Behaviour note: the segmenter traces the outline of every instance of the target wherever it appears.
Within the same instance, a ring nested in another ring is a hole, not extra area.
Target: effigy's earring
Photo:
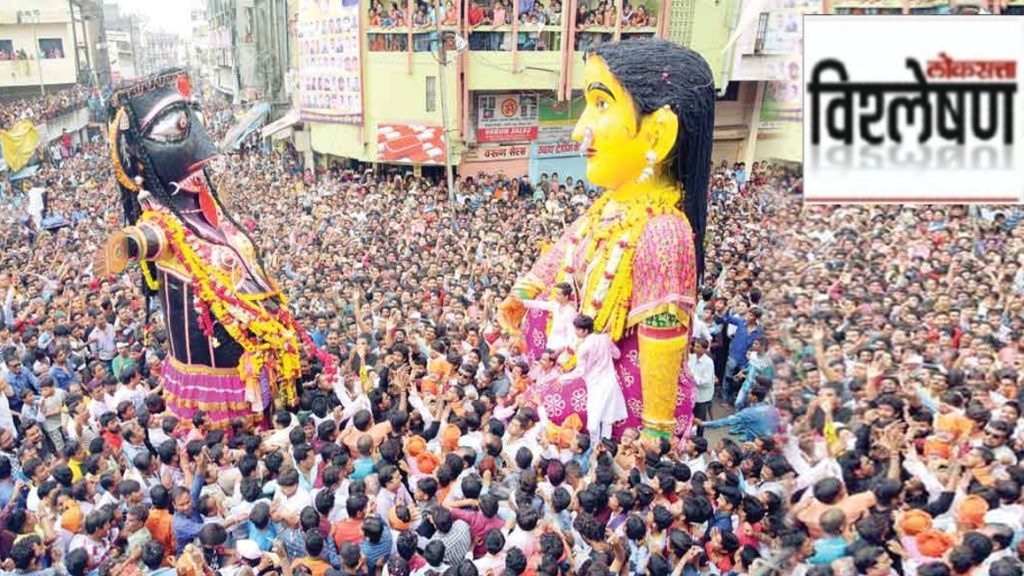
[[[657,160],[656,154],[653,150],[649,150],[645,155],[645,159],[648,165],[643,170],[637,180],[639,184],[646,182],[654,176],[654,166]]]

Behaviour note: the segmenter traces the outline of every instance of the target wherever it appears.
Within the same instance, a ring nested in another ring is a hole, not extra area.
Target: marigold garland
[[[260,388],[259,377],[264,366],[270,372],[272,387],[278,378],[286,385],[278,387],[285,406],[295,406],[297,399],[294,383],[301,373],[299,357],[301,332],[287,311],[287,302],[283,294],[278,293],[281,305],[275,313],[253,303],[260,299],[238,294],[233,281],[205,262],[192,245],[198,240],[174,216],[158,209],[151,209],[143,212],[142,219],[160,227],[172,248],[170,252],[186,270],[192,279],[192,285],[197,298],[195,303],[203,333],[212,338],[213,328],[212,315],[246,352],[239,364],[239,374],[250,394],[258,394]]]
[[[576,272],[573,263],[580,244],[590,235],[584,254],[584,262],[592,263],[583,272],[585,285],[580,295],[581,313],[594,317],[594,331],[606,332],[617,342],[626,328],[633,281],[632,269],[637,240],[650,218],[666,214],[682,215],[676,206],[681,193],[675,186],[655,190],[627,206],[625,215],[613,224],[602,227],[599,220],[612,195],[606,194],[597,200],[586,213],[583,221],[571,239],[560,270],[556,277],[556,283],[571,280]],[[554,287],[550,297],[554,300]]]
[[[142,272],[142,275],[147,286],[151,291],[156,291],[159,287],[159,282],[152,276],[148,267],[145,262],[139,262],[139,266]]]

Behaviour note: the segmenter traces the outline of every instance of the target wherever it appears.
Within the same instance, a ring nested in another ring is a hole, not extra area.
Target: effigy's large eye
[[[189,122],[188,112],[184,109],[175,109],[160,116],[149,131],[147,137],[158,142],[172,142],[182,140],[188,134]]]

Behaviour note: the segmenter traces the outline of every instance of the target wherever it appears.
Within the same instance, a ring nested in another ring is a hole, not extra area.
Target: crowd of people
[[[252,148],[217,160],[210,172],[226,205],[252,235],[315,344],[334,356],[339,376],[329,381],[314,362],[305,367],[299,410],[273,412],[265,429],[212,426],[202,411],[186,423],[167,413],[159,391],[166,344],[159,312],[148,317],[136,270],[111,279],[93,275],[92,257],[119,223],[119,209],[105,148],[87,145],[60,165],[40,170],[50,212],[65,215],[70,225],[48,233],[18,224],[25,206],[16,200],[0,207],[13,224],[0,229],[0,351],[0,561],[4,576],[155,576],[530,574],[1020,576],[1024,526],[1021,406],[1024,250],[1018,209],[967,210],[963,207],[801,207],[799,172],[765,162],[716,166],[712,179],[707,275],[693,323],[691,366],[699,385],[696,427],[684,438],[651,443],[628,431],[617,441],[592,442],[587,435],[551,425],[528,393],[532,382],[552,376],[552,358],[522,359],[513,335],[498,329],[494,309],[542,249],[585,209],[595,193],[551,174],[536,183],[490,175],[461,178],[454,205],[442,184],[393,173],[303,169],[295,155]]]
[[[0,102],[0,130],[8,129],[17,122],[23,120],[29,120],[35,123],[45,122],[50,119],[73,110],[85,107],[89,104],[89,100],[96,97],[95,90],[86,86],[76,84],[72,87],[45,95],[20,99],[8,102]]]
[[[508,29],[516,18],[514,4],[507,0],[486,1],[476,0],[468,8],[466,19],[472,31],[469,37],[470,50],[479,51],[510,51],[514,37],[518,49],[529,51],[558,49],[560,31],[545,31],[544,26],[559,26],[562,20],[563,5],[557,0],[553,0],[547,4],[539,0],[519,1],[518,35],[514,36]],[[417,2],[411,14],[406,14],[405,6],[393,1],[387,6],[376,0],[369,9],[369,26],[382,29],[401,28],[397,33],[372,33],[369,48],[374,51],[406,51],[408,44],[404,28],[411,27],[414,33],[413,51],[430,51],[436,41],[434,32],[436,14],[431,3]],[[601,0],[591,7],[581,2],[576,15],[576,45],[578,51],[599,42],[612,40],[619,8],[615,3]],[[654,33],[649,29],[656,25],[657,14],[651,14],[643,3],[633,4],[627,0],[622,7],[621,27],[624,37],[648,36]],[[448,0],[441,4],[440,24],[445,27],[457,27],[462,17],[458,4]]]

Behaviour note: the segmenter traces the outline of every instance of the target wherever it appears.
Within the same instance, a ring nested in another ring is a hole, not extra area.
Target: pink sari
[[[695,307],[696,277],[692,233],[685,219],[670,215],[654,217],[645,226],[634,255],[633,288],[629,318],[641,317],[645,312],[658,309],[667,304],[672,304],[692,316]],[[619,438],[626,428],[641,428],[643,405],[637,327],[631,321],[622,338],[617,343],[621,356],[612,362],[626,405],[627,417],[613,426],[613,437]],[[527,392],[527,400],[535,405],[542,405],[551,421],[560,425],[570,414],[578,414],[586,429],[587,389],[582,377],[567,382],[556,379],[532,385]],[[695,399],[695,384],[684,356],[680,372],[676,406],[676,436],[684,435],[690,427]],[[549,312],[535,308],[529,308],[524,319],[524,334],[528,355],[535,360],[546,349]],[[553,283],[565,249],[572,246],[570,239],[579,225],[578,220],[535,265],[531,271],[534,277],[550,287]],[[574,264],[575,270],[587,270],[583,257],[589,238],[579,243]],[[537,298],[545,298],[549,294],[545,290]]]

